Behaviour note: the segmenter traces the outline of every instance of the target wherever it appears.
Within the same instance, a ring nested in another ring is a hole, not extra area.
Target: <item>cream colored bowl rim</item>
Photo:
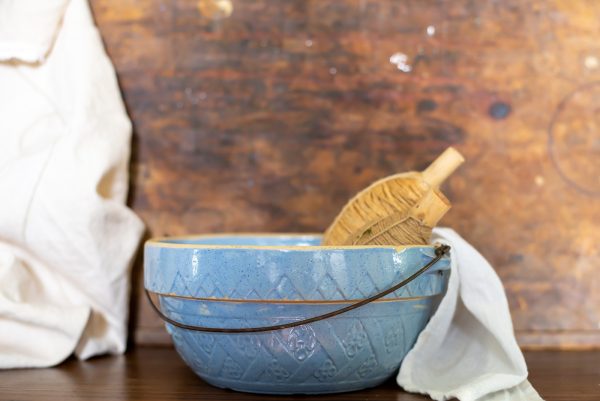
[[[397,246],[391,245],[363,245],[341,246],[305,245],[229,245],[207,244],[174,243],[170,241],[210,238],[232,237],[321,237],[323,233],[291,233],[287,232],[275,233],[237,232],[233,233],[203,234],[178,236],[168,236],[151,238],[145,242],[146,246],[165,248],[200,249],[246,249],[269,250],[299,250],[303,251],[332,250],[380,249],[389,249],[397,251],[412,248],[429,248],[433,249],[434,245],[401,245]]]

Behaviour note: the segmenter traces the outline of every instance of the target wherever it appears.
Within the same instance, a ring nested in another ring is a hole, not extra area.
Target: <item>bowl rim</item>
[[[204,239],[226,237],[314,237],[320,238],[324,234],[311,232],[303,233],[277,232],[234,232],[232,233],[202,234],[175,236],[163,236],[151,238],[145,241],[145,246],[150,246],[160,248],[203,249],[246,249],[269,250],[298,250],[303,251],[332,250],[382,249],[388,249],[396,251],[413,248],[434,248],[434,244],[424,245],[420,244],[410,245],[346,245],[342,246],[308,245],[235,245],[213,244],[201,244],[179,243],[169,242],[175,240]]]

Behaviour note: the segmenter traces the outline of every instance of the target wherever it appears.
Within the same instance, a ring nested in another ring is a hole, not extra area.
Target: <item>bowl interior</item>
[[[221,235],[208,235],[188,237],[181,237],[165,238],[158,241],[168,244],[229,246],[315,246],[319,246],[321,242],[321,236],[317,234],[223,234]]]

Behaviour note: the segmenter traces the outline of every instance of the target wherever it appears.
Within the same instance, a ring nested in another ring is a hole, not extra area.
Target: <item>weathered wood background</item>
[[[92,0],[94,15],[116,69],[135,130],[130,203],[147,224],[150,235],[238,231],[323,231],[347,199],[373,180],[392,173],[423,167],[448,145],[455,145],[469,160],[444,188],[455,206],[442,222],[456,229],[492,262],[506,287],[519,341],[524,346],[599,347],[600,339],[600,1],[469,1],[277,0],[217,1],[216,5],[207,0]],[[135,339],[140,343],[167,342],[166,333],[138,294]],[[141,266],[138,260],[135,276],[139,278]]]

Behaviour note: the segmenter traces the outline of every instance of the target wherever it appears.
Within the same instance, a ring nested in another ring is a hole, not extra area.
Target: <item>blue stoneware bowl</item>
[[[391,287],[409,276],[435,257],[434,248],[430,246],[412,246],[404,247],[382,246],[330,247],[319,246],[321,239],[318,235],[266,235],[240,234],[157,239],[145,243],[145,289],[158,295],[161,312],[169,318],[185,324],[225,328],[256,327],[297,321],[338,309]],[[203,379],[214,386],[248,392],[279,394],[305,393],[310,394],[344,392],[376,386],[396,373],[404,357],[431,316],[446,289],[449,272],[449,259],[445,256],[424,274],[396,292],[352,311],[310,324],[276,331],[237,334],[196,332],[166,324],[178,352],[185,362]]]

